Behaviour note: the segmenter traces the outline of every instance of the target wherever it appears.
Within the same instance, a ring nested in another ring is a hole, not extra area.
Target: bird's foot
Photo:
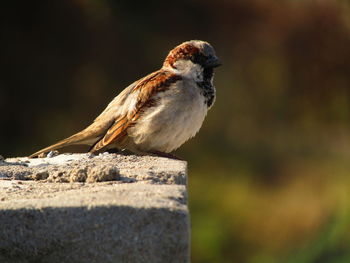
[[[185,161],[185,160],[179,157],[172,154],[159,151],[151,151],[147,153],[154,155],[155,155],[159,157],[164,157],[166,158],[178,160]]]

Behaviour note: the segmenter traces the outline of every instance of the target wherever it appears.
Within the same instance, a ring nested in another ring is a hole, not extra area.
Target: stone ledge
[[[7,159],[1,164],[0,175],[4,179],[0,181],[0,262],[9,263],[45,262],[49,263],[64,262],[189,262],[189,217],[187,205],[186,180],[186,162],[154,157],[123,156],[112,154],[97,156],[92,158],[85,154],[78,154],[49,158],[26,160],[22,158],[16,159]],[[80,182],[67,183],[49,182],[48,178],[41,180],[9,180],[19,175],[14,168],[9,174],[5,166],[19,166],[24,177],[30,175],[29,171],[53,167],[60,169],[65,166],[70,170],[72,165],[67,165],[67,160],[61,160],[70,156],[69,164],[77,160],[81,166],[87,165],[98,167],[104,158],[103,166],[108,165],[117,170],[116,181],[86,183]],[[84,159],[89,157],[89,163]]]
[[[160,157],[112,154],[105,153],[100,155],[82,154],[63,154],[49,158],[40,158],[30,159],[26,157],[18,158],[9,158],[0,162],[0,178],[7,179],[5,178],[25,180],[45,180],[49,182],[87,182],[110,181],[112,180],[124,182],[135,182],[140,181],[152,183],[177,184],[186,185],[186,162]]]

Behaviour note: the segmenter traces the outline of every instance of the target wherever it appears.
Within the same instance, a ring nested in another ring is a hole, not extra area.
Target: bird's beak
[[[218,67],[222,65],[222,64],[218,57],[216,56],[212,56],[208,58],[205,64],[206,67],[211,68]]]

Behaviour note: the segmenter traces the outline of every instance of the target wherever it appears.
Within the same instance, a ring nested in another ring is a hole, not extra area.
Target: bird
[[[201,127],[207,113],[215,101],[216,91],[213,81],[215,68],[222,64],[216,54],[214,49],[208,42],[199,40],[191,40],[182,43],[171,50],[166,57],[160,69],[132,83],[113,99],[99,116],[85,129],[67,138],[36,152],[28,157],[32,158],[70,145],[86,145],[90,146],[89,152],[96,154],[100,152],[111,150],[127,150],[133,153],[143,155],[155,154],[161,156],[172,157],[171,152],[178,148],[189,139],[195,136]]]

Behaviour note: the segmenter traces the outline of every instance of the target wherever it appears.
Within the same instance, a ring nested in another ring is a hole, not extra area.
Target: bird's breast
[[[205,98],[194,82],[179,81],[171,86],[167,91],[161,92],[154,96],[155,105],[145,110],[133,127],[129,129],[128,133],[138,147],[143,151],[149,151],[153,150],[165,152],[170,152],[181,146],[183,143],[195,135],[199,130],[207,113],[208,108]]]

